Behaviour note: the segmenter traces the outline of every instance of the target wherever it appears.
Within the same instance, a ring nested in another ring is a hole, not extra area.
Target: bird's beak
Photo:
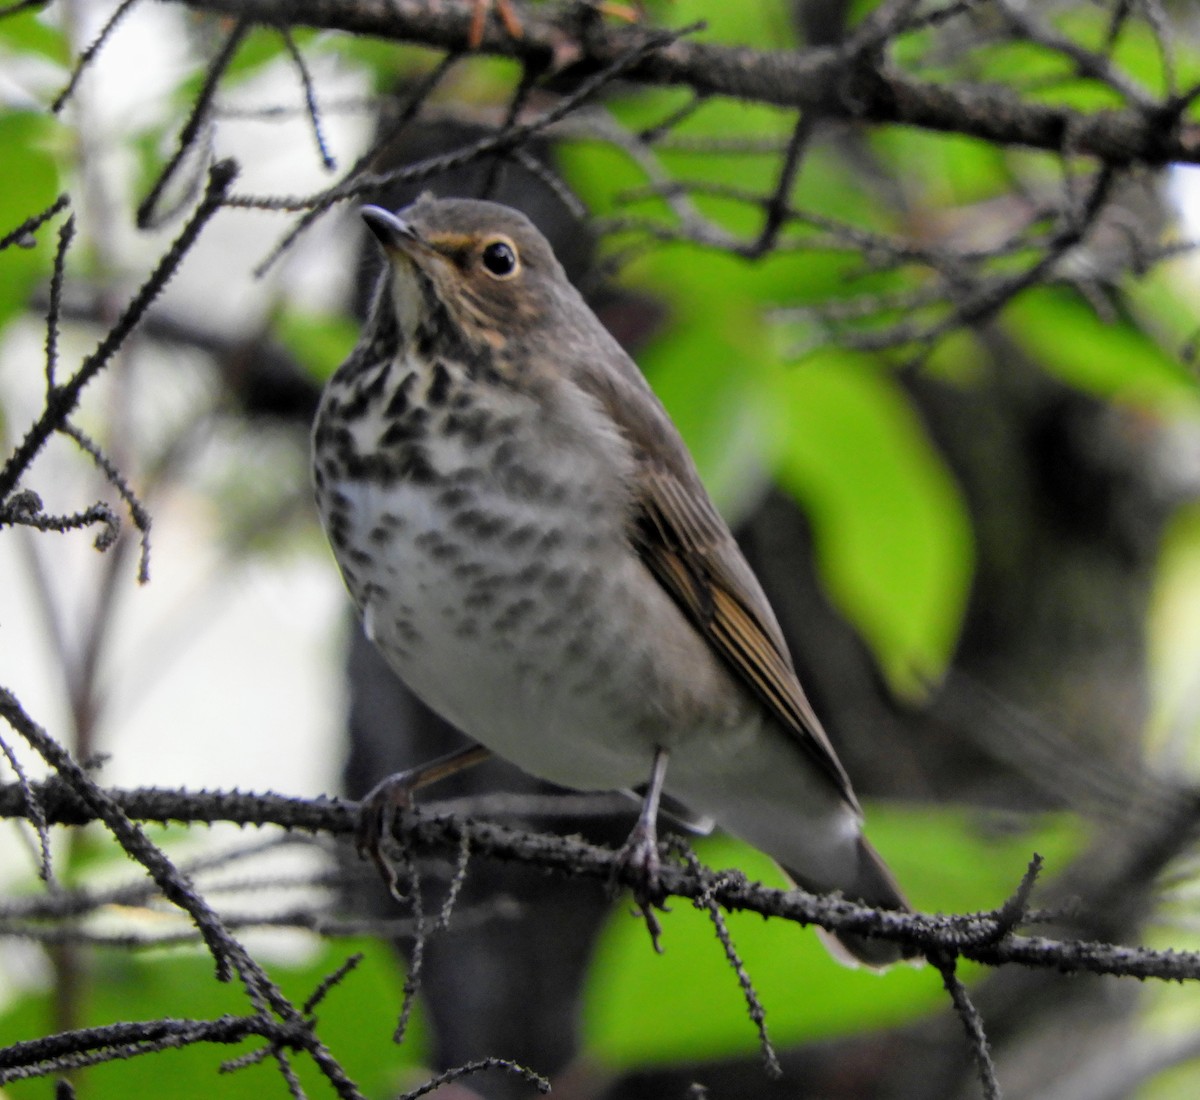
[[[366,205],[361,208],[361,216],[384,250],[389,255],[399,252],[409,253],[413,246],[424,243],[413,227],[394,213],[376,205]]]

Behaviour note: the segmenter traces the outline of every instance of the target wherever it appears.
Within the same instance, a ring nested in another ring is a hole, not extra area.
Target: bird
[[[578,790],[627,790],[645,784],[642,808],[621,857],[652,886],[659,869],[656,826],[661,797],[667,797],[771,856],[796,885],[884,909],[911,911],[895,877],[864,835],[862,811],[849,779],[801,685],[767,597],[703,485],[685,442],[638,368],[570,283],[546,239],[523,214],[499,203],[424,195],[398,213],[368,204],[360,212],[386,259],[359,342],[323,390],[312,434],[314,488],[320,520],[368,636],[412,692],[474,742],[467,750],[381,782],[362,804],[370,822],[424,784],[494,753],[547,781]],[[892,940],[844,931],[821,937],[840,961],[880,968],[916,952]]]

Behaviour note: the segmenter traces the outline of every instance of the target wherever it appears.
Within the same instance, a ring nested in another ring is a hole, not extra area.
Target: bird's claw
[[[639,822],[618,854],[613,870],[613,884],[615,888],[618,879],[624,880],[632,891],[635,903],[633,914],[645,920],[655,953],[663,954],[661,943],[662,926],[655,911],[669,912],[669,908],[664,903],[664,893],[661,880],[661,860],[655,831]]]
[[[384,845],[394,840],[395,825],[400,815],[412,808],[414,784],[410,773],[404,772],[387,777],[370,790],[361,800],[356,831],[356,849],[360,858],[370,858],[377,868],[391,895],[398,900],[404,900],[395,864],[384,851]]]

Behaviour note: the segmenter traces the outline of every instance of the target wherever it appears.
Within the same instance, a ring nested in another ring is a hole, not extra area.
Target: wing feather
[[[727,527],[707,496],[690,491],[668,470],[644,465],[638,485],[639,493],[634,521],[634,543],[642,560],[720,657],[749,688],[854,807],[858,806],[849,781],[795,674],[780,629],[755,578]]]
[[[782,728],[855,809],[859,807],[847,777],[796,676],[779,625],[754,574],[704,488],[680,434],[632,361],[598,322],[584,331],[574,330],[568,335],[590,352],[559,363],[571,382],[600,405],[630,445],[634,466],[631,482],[630,535],[641,560],[726,665],[757,697]],[[606,369],[595,369],[595,358],[603,358]]]

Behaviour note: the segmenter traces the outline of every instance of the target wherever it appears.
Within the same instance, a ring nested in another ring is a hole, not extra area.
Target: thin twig
[[[705,911],[713,925],[730,967],[735,973],[745,1001],[749,1016],[757,1031],[765,1071],[770,1078],[779,1080],[783,1072],[766,1026],[766,1012],[745,966],[734,944],[722,911],[716,899],[716,891],[721,879],[714,879],[711,887],[693,901],[694,906]],[[699,873],[702,869],[698,859],[681,837],[671,837],[671,846],[693,873]]]
[[[119,23],[139,0],[123,0],[106,22],[94,40],[84,49],[73,68],[67,84],[51,103],[50,111],[57,115],[74,92],[84,71],[105,44]]]
[[[397,1100],[415,1100],[448,1084],[474,1074],[491,1069],[500,1069],[520,1077],[532,1085],[542,1094],[548,1094],[551,1090],[550,1082],[540,1074],[509,1059],[497,1057],[490,1057],[469,1062],[439,1074],[419,1087],[401,1095]]]
[[[119,495],[129,511],[130,517],[140,536],[138,583],[143,585],[149,582],[149,568],[151,516],[121,473],[96,442],[70,421],[65,421],[58,430],[73,439],[93,460]]]
[[[260,278],[285,253],[290,249],[301,234],[323,214],[339,201],[341,195],[352,182],[364,174],[368,165],[392,146],[416,117],[424,103],[461,57],[459,53],[450,51],[420,81],[398,111],[396,119],[377,137],[371,149],[360,157],[339,182],[319,196],[280,240],[254,271]]]
[[[217,914],[164,854],[127,815],[122,809],[53,738],[32,720],[9,689],[0,687],[0,714],[56,772],[90,811],[102,820],[126,853],[147,869],[166,898],[189,914],[202,935],[206,946],[217,965],[217,977],[227,981],[235,971],[241,979],[248,996],[261,1015],[276,1013],[286,1024],[298,1029],[302,1045],[342,1100],[363,1100],[361,1093],[279,988],[222,924]]]
[[[931,952],[927,957],[942,975],[943,983],[967,1035],[980,1079],[984,1100],[1001,1100],[1001,1092],[982,1019],[956,973],[956,959],[951,955],[939,952]]]
[[[145,314],[148,308],[169,281],[206,224],[221,206],[226,192],[236,176],[236,165],[227,159],[212,166],[205,195],[192,217],[115,323],[71,378],[48,395],[44,410],[0,470],[0,501],[7,497],[51,435],[62,425],[78,403],[83,390],[105,367]]]
[[[317,103],[315,86],[304,58],[295,41],[290,28],[283,26],[277,28],[298,72],[305,101],[306,110],[323,166],[329,171],[336,170],[336,162],[329,152],[322,125],[320,111]]]
[[[71,214],[60,228],[54,260],[49,292],[49,302],[46,315],[45,372],[48,397],[56,387],[55,376],[58,358],[58,346],[62,290],[66,256],[75,233],[75,219]]]
[[[153,228],[162,223],[169,214],[158,215],[157,208],[161,196],[188,154],[209,117],[209,112],[218,83],[253,24],[251,18],[243,17],[238,19],[217,55],[209,65],[204,82],[194,101],[190,115],[179,135],[175,151],[164,166],[148,193],[137,208],[136,223],[142,229]],[[217,166],[213,166],[209,174],[215,172]]]
[[[44,224],[70,205],[69,196],[65,193],[59,195],[55,201],[44,210],[28,218],[14,229],[0,237],[0,252],[12,246],[28,247],[36,243],[33,234]]]

